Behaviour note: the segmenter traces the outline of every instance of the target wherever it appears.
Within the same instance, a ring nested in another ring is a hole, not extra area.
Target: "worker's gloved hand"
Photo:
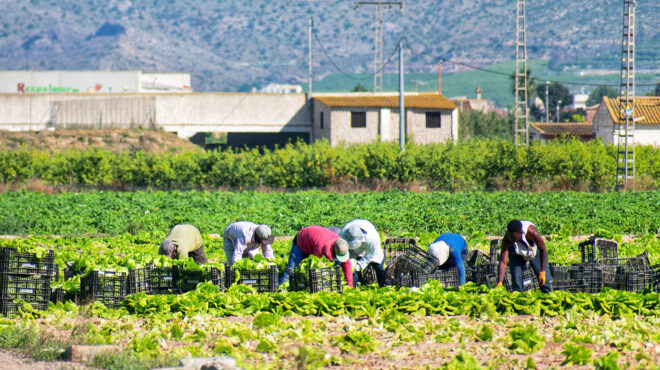
[[[502,287],[502,283],[500,283],[498,282],[495,287],[496,288]]]
[[[351,269],[352,272],[359,271],[359,267],[357,263],[357,260],[353,259],[350,259]]]
[[[546,273],[545,271],[541,271],[539,274],[539,281],[541,285],[545,285],[546,281]]]

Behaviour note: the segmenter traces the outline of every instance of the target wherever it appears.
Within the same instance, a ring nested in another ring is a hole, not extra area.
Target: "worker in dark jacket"
[[[199,231],[195,226],[188,224],[180,224],[174,226],[161,244],[159,251],[159,255],[165,255],[174,259],[184,259],[192,256],[195,263],[200,264],[207,263],[201,235]]]

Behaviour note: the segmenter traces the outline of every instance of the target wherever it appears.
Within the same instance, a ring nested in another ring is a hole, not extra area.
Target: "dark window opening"
[[[426,115],[426,128],[441,128],[441,113],[439,112],[427,112]]]
[[[320,112],[320,129],[324,129],[324,112]]]
[[[351,127],[354,128],[366,128],[366,112],[351,112]]]

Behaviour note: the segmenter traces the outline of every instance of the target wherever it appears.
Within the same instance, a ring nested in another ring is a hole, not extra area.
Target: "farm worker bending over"
[[[202,264],[207,263],[201,235],[199,231],[195,226],[188,224],[179,224],[174,226],[161,244],[158,253],[174,259],[184,259],[191,256],[196,264]]]
[[[379,286],[384,286],[384,270],[383,266],[384,258],[384,254],[381,247],[380,236],[373,224],[366,220],[362,219],[356,219],[347,223],[341,230],[340,236],[348,242],[349,246],[349,252],[351,259],[351,265],[353,269],[353,281],[357,283],[357,273],[365,269],[370,265],[375,269]]]
[[[446,233],[438,236],[430,246],[428,252],[436,258],[441,269],[447,269],[453,267],[457,267],[458,271],[459,284],[462,285],[466,282],[465,262],[468,254],[467,243],[461,235],[453,233]]]
[[[244,258],[252,258],[259,253],[258,247],[262,249],[265,259],[274,259],[274,253],[271,245],[274,239],[272,235],[271,230],[267,225],[258,225],[254,223],[246,221],[240,221],[232,223],[226,227],[223,237],[223,243],[228,265],[231,266],[236,262]]]
[[[341,267],[348,285],[353,287],[353,278],[349,256],[349,249],[347,241],[339,237],[339,235],[321,226],[308,226],[299,231],[293,240],[288,262],[287,269],[281,277],[279,283],[281,284],[289,280],[289,270],[294,268],[310,255],[313,255],[320,258],[325,257],[331,261],[336,261]]]
[[[514,291],[524,291],[523,273],[526,266],[526,262],[530,262],[532,268],[539,278],[542,292],[547,293],[552,292],[552,278],[549,267],[547,251],[544,240],[532,222],[526,221],[513,220],[508,223],[506,232],[501,244],[501,259],[498,270],[498,281],[497,286],[501,286],[506,272],[507,262],[510,256],[510,267],[512,279],[512,286]]]

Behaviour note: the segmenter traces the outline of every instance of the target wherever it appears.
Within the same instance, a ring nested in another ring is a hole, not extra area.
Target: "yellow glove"
[[[545,285],[546,281],[546,275],[545,271],[541,271],[539,274],[539,281],[541,285]]]
[[[502,283],[497,283],[495,287],[495,288],[502,287]]]
[[[357,260],[353,259],[350,259],[351,268],[351,272],[355,272],[358,268]]]

